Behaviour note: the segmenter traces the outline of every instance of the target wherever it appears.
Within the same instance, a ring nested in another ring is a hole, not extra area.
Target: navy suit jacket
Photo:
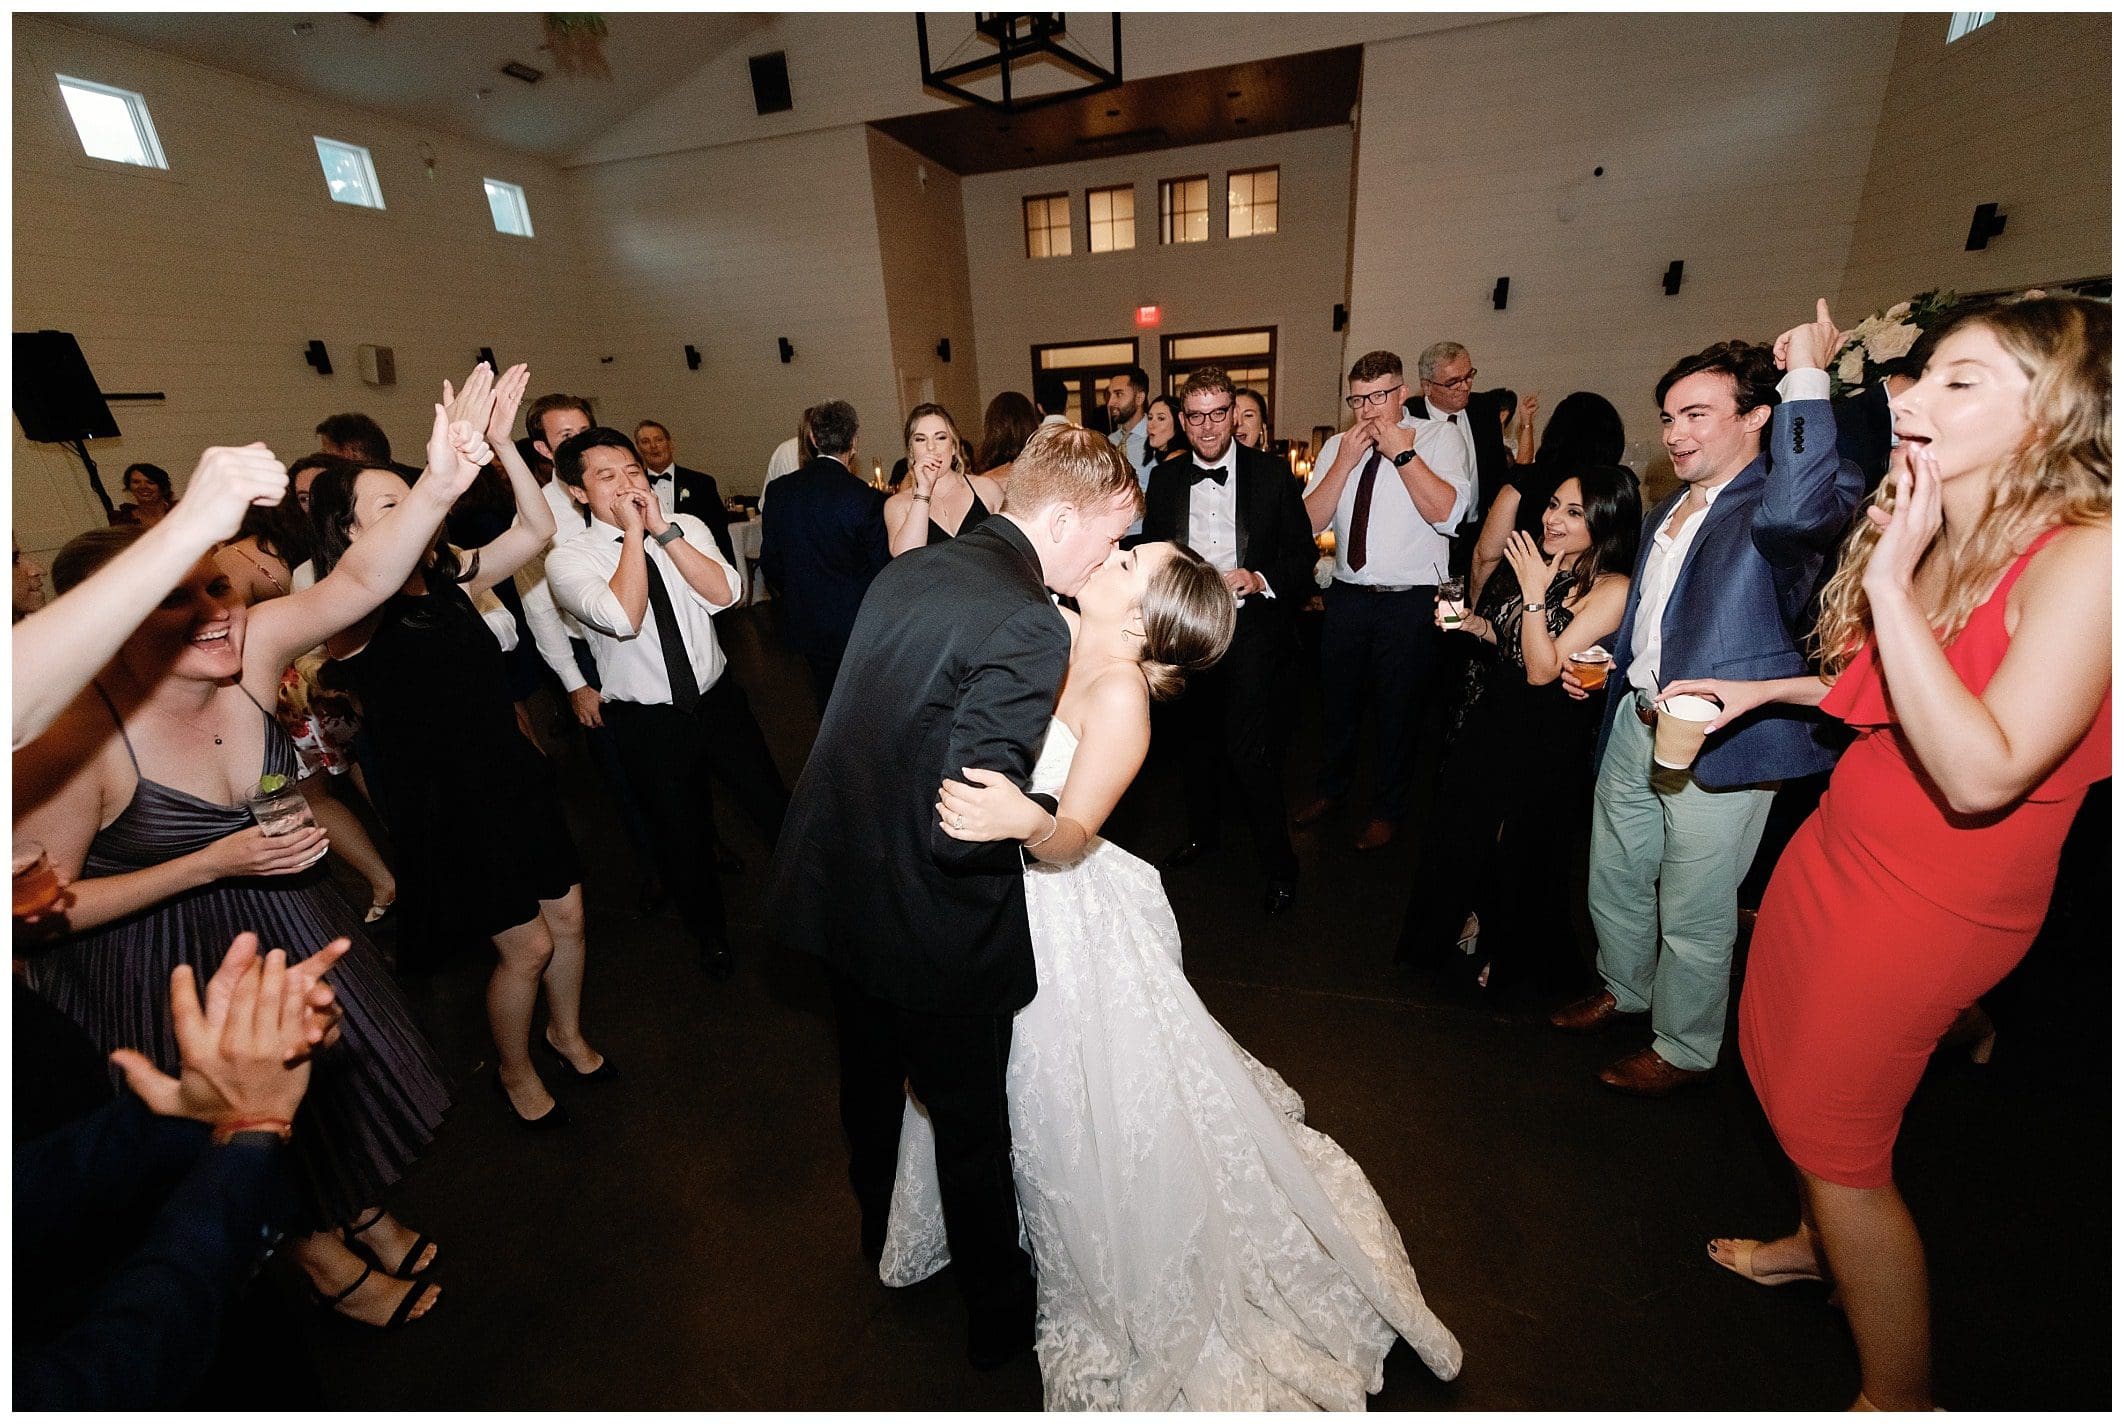
[[[1688,678],[1763,680],[1802,676],[1811,666],[1803,648],[1809,611],[1828,564],[1857,509],[1863,482],[1858,466],[1838,455],[1836,420],[1826,399],[1780,402],[1767,425],[1763,452],[1724,488],[1707,512],[1686,555],[1661,619],[1660,683]],[[1695,764],[1695,776],[1707,788],[1725,789],[1793,778],[1828,770],[1837,758],[1835,727],[1814,710],[1779,704],[1757,709],[1709,736]],[[1687,493],[1683,488],[1661,503],[1647,521],[1615,649],[1596,761],[1603,754],[1620,697],[1631,694],[1628,679],[1644,570],[1657,533]]]
[[[883,514],[885,497],[831,457],[822,457],[781,478],[772,504],[763,508],[761,567],[780,606],[778,622],[785,641],[799,653],[837,657],[844,649],[872,579],[891,561]]]

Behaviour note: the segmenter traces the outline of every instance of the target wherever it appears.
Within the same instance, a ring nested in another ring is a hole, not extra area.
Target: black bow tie
[[[1228,471],[1221,465],[1208,469],[1198,464],[1193,464],[1189,482],[1191,486],[1204,481],[1212,481],[1221,486],[1226,483]]]

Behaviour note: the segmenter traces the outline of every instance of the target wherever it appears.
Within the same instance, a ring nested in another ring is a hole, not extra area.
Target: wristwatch
[[[1403,467],[1417,456],[1413,444],[1409,449],[1390,457],[1394,467],[1398,469]]]
[[[672,542],[684,537],[683,529],[672,521],[662,533],[652,536],[655,543],[661,547],[667,546]]]

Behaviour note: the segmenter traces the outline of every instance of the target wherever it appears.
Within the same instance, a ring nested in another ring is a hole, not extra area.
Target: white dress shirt
[[[1692,516],[1670,537],[1666,531],[1672,516],[1662,520],[1645,561],[1637,617],[1632,630],[1630,685],[1646,693],[1656,693],[1661,684],[1659,662],[1664,614],[1692,543],[1716,499],[1732,482],[1730,478],[1715,488],[1705,489],[1705,507]],[[1826,371],[1801,367],[1788,373],[1778,384],[1780,401],[1829,398],[1829,381]]]
[[[799,447],[796,437],[791,436],[776,447],[769,460],[760,495],[760,508],[764,510],[766,495],[766,486],[780,476],[791,473],[800,468]]]
[[[1449,540],[1472,501],[1472,455],[1447,424],[1404,414],[1398,425],[1413,432],[1417,456],[1456,493],[1454,504],[1442,521],[1425,520],[1398,472],[1383,453],[1377,470],[1367,530],[1365,568],[1356,571],[1349,567],[1350,536],[1363,469],[1362,460],[1346,481],[1330,525],[1336,540],[1334,578],[1351,584],[1397,588],[1437,584],[1450,556]],[[1339,451],[1341,431],[1323,444],[1305,491],[1309,496],[1327,476]]]
[[[658,500],[663,514],[668,521],[676,512],[676,483],[675,462],[663,470],[648,472],[647,477]]]
[[[1474,430],[1467,409],[1449,414],[1433,414],[1427,423],[1444,426],[1458,436],[1465,460],[1465,469],[1471,488],[1479,475],[1479,461],[1476,451]],[[1479,510],[1478,500],[1471,498],[1462,510],[1462,518],[1469,526],[1476,523]],[[1427,400],[1424,409],[1433,410]]]
[[[1219,461],[1205,464],[1191,452],[1185,458],[1182,471],[1183,477],[1191,476],[1193,468],[1222,469],[1226,477],[1221,484],[1207,480],[1192,485],[1189,490],[1187,544],[1224,574],[1239,568],[1237,542],[1237,441],[1233,438]]]
[[[653,606],[646,607],[642,626],[635,629],[610,585],[622,552],[622,530],[595,519],[584,534],[557,545],[547,557],[547,579],[559,606],[583,625],[601,678],[605,700],[668,705],[672,698]],[[645,536],[644,549],[668,593],[698,686],[704,693],[723,673],[725,662],[712,616],[736,601],[711,602],[690,585],[663,548]],[[704,522],[688,513],[670,520],[693,549],[722,569],[734,596],[740,588],[735,570],[724,560]]]

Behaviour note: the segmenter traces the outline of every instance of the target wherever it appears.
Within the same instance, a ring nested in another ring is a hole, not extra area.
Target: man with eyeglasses
[[[1193,374],[1181,391],[1182,419],[1194,458],[1165,461],[1151,471],[1144,513],[1144,541],[1183,541],[1219,569],[1240,605],[1231,647],[1215,667],[1191,677],[1171,722],[1183,741],[1188,839],[1163,862],[1172,868],[1190,864],[1216,846],[1226,764],[1244,807],[1266,883],[1265,908],[1271,916],[1288,910],[1295,900],[1298,865],[1287,828],[1281,757],[1288,730],[1299,642],[1295,614],[1311,594],[1315,551],[1303,501],[1286,463],[1233,439],[1234,386],[1223,370],[1204,367]]]
[[[1462,444],[1471,474],[1471,496],[1452,540],[1449,573],[1467,575],[1477,534],[1490,504],[1505,481],[1510,457],[1504,446],[1499,418],[1487,400],[1475,397],[1474,382],[1478,373],[1465,346],[1453,341],[1439,341],[1426,348],[1417,360],[1420,392],[1407,400],[1406,411],[1419,419],[1443,423],[1453,430]]]
[[[1293,818],[1300,828],[1321,822],[1350,791],[1359,717],[1366,687],[1373,690],[1378,784],[1356,850],[1373,850],[1390,843],[1406,811],[1413,775],[1416,716],[1432,674],[1438,640],[1431,609],[1456,527],[1470,500],[1470,457],[1448,424],[1404,413],[1404,369],[1397,354],[1379,349],[1360,357],[1348,374],[1351,426],[1325,442],[1303,502],[1314,532],[1332,529],[1336,541],[1334,579],[1325,592],[1321,646],[1322,746],[1316,798]]]

